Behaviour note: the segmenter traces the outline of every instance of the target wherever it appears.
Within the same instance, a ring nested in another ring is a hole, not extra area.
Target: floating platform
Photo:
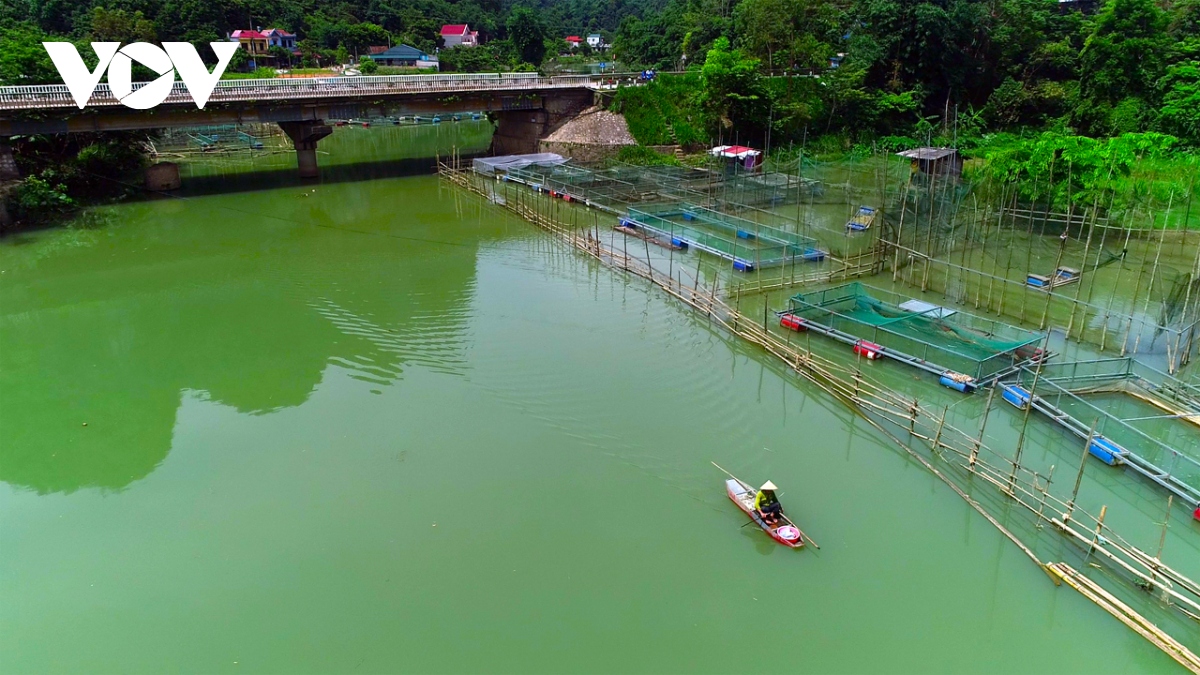
[[[1079,281],[1082,273],[1077,269],[1063,266],[1060,266],[1052,276],[1047,276],[1035,274],[1028,274],[1026,282],[1027,286],[1041,290],[1050,290],[1054,288],[1066,285]]]
[[[850,231],[857,232],[865,231],[871,228],[876,218],[877,212],[876,208],[861,205],[856,213],[846,224],[846,229]]]

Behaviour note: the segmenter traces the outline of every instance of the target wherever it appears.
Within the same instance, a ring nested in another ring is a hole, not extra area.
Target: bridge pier
[[[13,156],[11,146],[6,139],[0,138],[0,182],[12,180],[19,180],[21,177]]]
[[[557,92],[554,96],[546,95],[541,98],[542,106],[537,109],[515,110],[504,110],[496,112],[497,126],[493,135],[491,155],[527,154],[538,152],[539,141],[562,124],[568,121],[593,104],[594,93],[586,90],[578,92]]]
[[[296,151],[298,171],[301,178],[314,178],[319,176],[316,154],[316,150],[319,140],[331,134],[333,128],[319,120],[312,121],[286,121],[277,123],[292,141]]]
[[[518,110],[516,111],[505,111],[497,113],[497,127],[493,133],[491,153],[497,155],[531,154],[537,152],[538,142],[547,131],[549,114],[544,110]]]

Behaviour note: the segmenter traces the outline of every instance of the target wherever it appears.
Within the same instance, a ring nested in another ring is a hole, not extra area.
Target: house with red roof
[[[472,47],[478,45],[478,32],[470,30],[469,25],[465,24],[448,24],[442,26],[441,33],[445,48],[449,49],[457,46]]]
[[[261,32],[254,30],[234,30],[229,37],[230,41],[236,42],[252,56],[257,56],[266,55],[268,51],[268,37]]]
[[[576,35],[570,35],[565,38],[565,40],[573,50],[579,47],[582,41],[580,37]]]
[[[297,46],[297,36],[283,29],[274,28],[270,28],[262,32],[268,41],[268,48],[277,46],[285,49],[291,52],[295,50]]]

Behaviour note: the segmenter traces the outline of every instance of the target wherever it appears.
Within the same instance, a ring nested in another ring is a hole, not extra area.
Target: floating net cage
[[[827,256],[814,238],[765,226],[746,219],[688,203],[632,206],[621,225],[642,231],[671,245],[700,250],[730,261],[736,271],[750,271],[802,261],[821,261]]]
[[[982,380],[1012,368],[1016,363],[1032,357],[1043,334],[947,308],[920,305],[922,312],[903,308],[910,299],[896,293],[853,282],[822,290],[798,294],[791,298],[790,313],[849,335],[948,369]]]
[[[509,177],[535,188],[568,194],[573,197],[620,211],[628,204],[660,199],[653,182],[646,180],[643,174],[613,169],[596,169],[567,163],[552,167],[532,166],[507,172]]]
[[[1200,501],[1200,388],[1180,380],[1128,357],[1044,364],[1040,371],[1031,367],[1022,368],[1017,381],[1027,393],[1032,388],[1039,400],[1039,407],[1056,422],[1084,438],[1093,434],[1101,451],[1092,453],[1113,464],[1110,452],[1124,456],[1120,463],[1129,464],[1152,480],[1193,502]]]
[[[475,158],[472,162],[473,170],[478,173],[488,175],[505,172],[509,175],[528,169],[535,171],[543,171],[552,170],[568,161],[560,155],[553,153],[533,153],[531,154],[497,156]]]
[[[593,166],[569,163],[556,167],[527,167],[507,172],[509,177],[537,188],[544,188],[620,212],[637,205],[684,202],[780,231],[817,240],[819,249],[838,256],[851,256],[871,251],[878,240],[880,227],[854,229],[848,225],[864,207],[881,212],[890,195],[899,191],[901,171],[885,157],[872,157],[865,160],[780,165],[760,171],[727,173],[707,167],[667,166],[639,166],[616,162]]]
[[[230,124],[189,127],[174,127],[165,129],[154,144],[158,152],[177,152],[198,151],[203,152],[241,150],[261,150],[272,144],[274,138],[283,136],[282,132],[276,125],[256,124],[238,125]]]

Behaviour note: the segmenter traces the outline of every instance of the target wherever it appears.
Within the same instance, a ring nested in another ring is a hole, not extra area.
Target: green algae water
[[[340,130],[328,141],[322,182],[301,184],[280,164],[229,161],[190,172],[183,196],[95,209],[69,227],[9,237],[0,241],[0,666],[2,672],[346,672],[989,672],[1175,672],[1168,657],[1069,589],[1061,589],[954,493],[841,405],[793,378],[650,287],[574,254],[525,223],[394,163],[487,143],[465,127],[460,133],[426,129]],[[791,551],[768,540],[728,501],[712,460],[750,480],[773,479],[789,512],[823,548]]]

